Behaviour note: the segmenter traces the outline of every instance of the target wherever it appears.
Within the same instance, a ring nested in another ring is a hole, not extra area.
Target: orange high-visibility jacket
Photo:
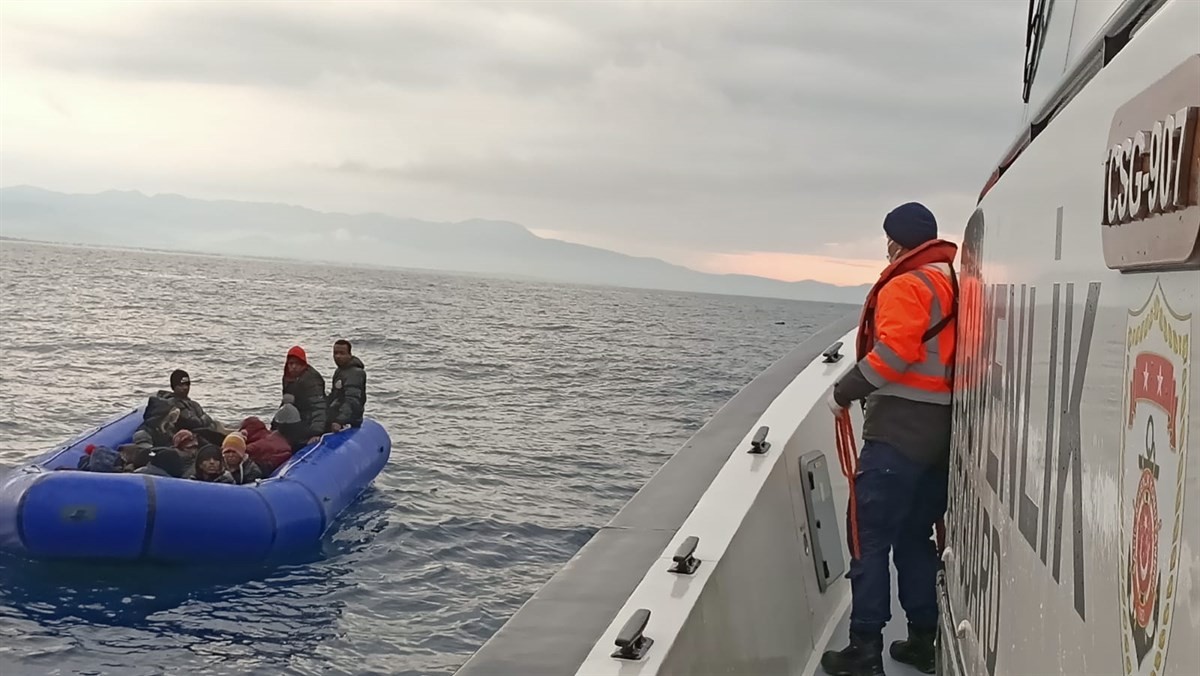
[[[951,266],[956,250],[955,244],[938,240],[918,248],[889,268],[873,290],[864,311],[864,320],[860,326],[860,369],[864,378],[877,388],[874,394],[892,396],[915,401],[949,405],[951,401],[956,338],[955,301],[955,283]]]

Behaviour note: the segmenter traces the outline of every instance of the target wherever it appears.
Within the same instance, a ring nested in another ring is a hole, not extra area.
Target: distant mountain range
[[[0,236],[52,242],[386,266],[523,277],[575,283],[858,304],[864,299],[868,286],[843,287],[812,281],[787,282],[746,275],[722,275],[703,273],[656,259],[630,256],[608,250],[539,237],[516,223],[484,220],[438,223],[373,214],[325,213],[290,205],[225,201],[203,201],[170,194],[148,196],[138,192],[112,191],[96,194],[65,194],[27,186],[0,188]]]

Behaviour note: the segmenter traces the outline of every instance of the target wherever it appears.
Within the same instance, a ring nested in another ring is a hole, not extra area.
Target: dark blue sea
[[[390,463],[369,491],[336,522],[317,555],[282,566],[249,569],[37,564],[0,556],[0,674],[450,674],[603,525],[680,445],[743,385],[821,326],[854,308],[801,302],[550,284],[435,273],[0,242],[0,474],[166,387],[170,370],[183,367],[192,374],[192,396],[224,423],[274,411],[285,352],[300,343],[329,380],[332,341],[350,338],[370,377],[368,414],[386,426],[394,443]]]

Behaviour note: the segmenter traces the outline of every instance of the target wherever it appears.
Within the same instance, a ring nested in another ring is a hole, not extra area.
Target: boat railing
[[[854,359],[830,357],[831,347],[857,325],[855,312],[816,333],[745,386],[669,459],[608,524],[603,527],[458,670],[458,676],[489,674],[653,673],[666,654],[687,654],[684,643],[697,635],[684,627],[695,627],[706,603],[722,601],[747,586],[771,596],[776,593],[758,583],[794,575],[805,555],[795,510],[802,497],[799,456],[817,448],[833,448],[833,418],[819,401],[832,382]],[[723,633],[713,640],[754,644],[753,635],[775,622],[769,616],[739,613],[736,628],[722,622]],[[744,521],[756,538],[791,543],[796,559],[785,561],[756,553],[737,532]],[[771,635],[796,643],[795,627],[774,626]],[[813,579],[812,594],[828,598],[840,593],[840,585],[824,596]],[[814,421],[798,432],[803,420]],[[752,667],[741,673],[762,673]]]
[[[596,642],[575,674],[591,676],[670,673],[797,673],[812,662],[819,637],[840,619],[849,592],[844,576],[848,560],[841,524],[847,497],[846,483],[829,474],[834,448],[834,420],[824,401],[834,381],[855,363],[835,345],[821,352],[772,402],[737,445],[716,477]],[[853,343],[853,332],[841,336],[841,344]]]

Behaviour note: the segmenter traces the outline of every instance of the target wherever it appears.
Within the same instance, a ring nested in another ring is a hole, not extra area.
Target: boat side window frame
[[[1068,104],[1091,79],[1103,69],[1129,41],[1133,35],[1165,5],[1167,0],[1126,0],[1107,21],[1102,29],[1090,39],[1086,47],[1044,101],[1039,103],[1037,109],[1020,131],[988,178],[977,199],[977,206],[1000,178],[1037,136],[1045,129],[1060,110]],[[1036,77],[1037,64],[1041,57],[1040,33],[1035,36],[1035,31],[1042,31],[1049,14],[1039,16],[1044,5],[1049,6],[1054,0],[1030,0],[1027,31],[1026,69],[1025,75],[1026,89],[1022,92],[1028,105],[1028,88]],[[1034,64],[1031,73],[1030,62]]]
[[[1045,43],[1045,29],[1055,0],[1028,0],[1027,25],[1022,96],[1023,103],[1028,104],[1030,100],[1031,92],[1041,58],[1042,51]]]

